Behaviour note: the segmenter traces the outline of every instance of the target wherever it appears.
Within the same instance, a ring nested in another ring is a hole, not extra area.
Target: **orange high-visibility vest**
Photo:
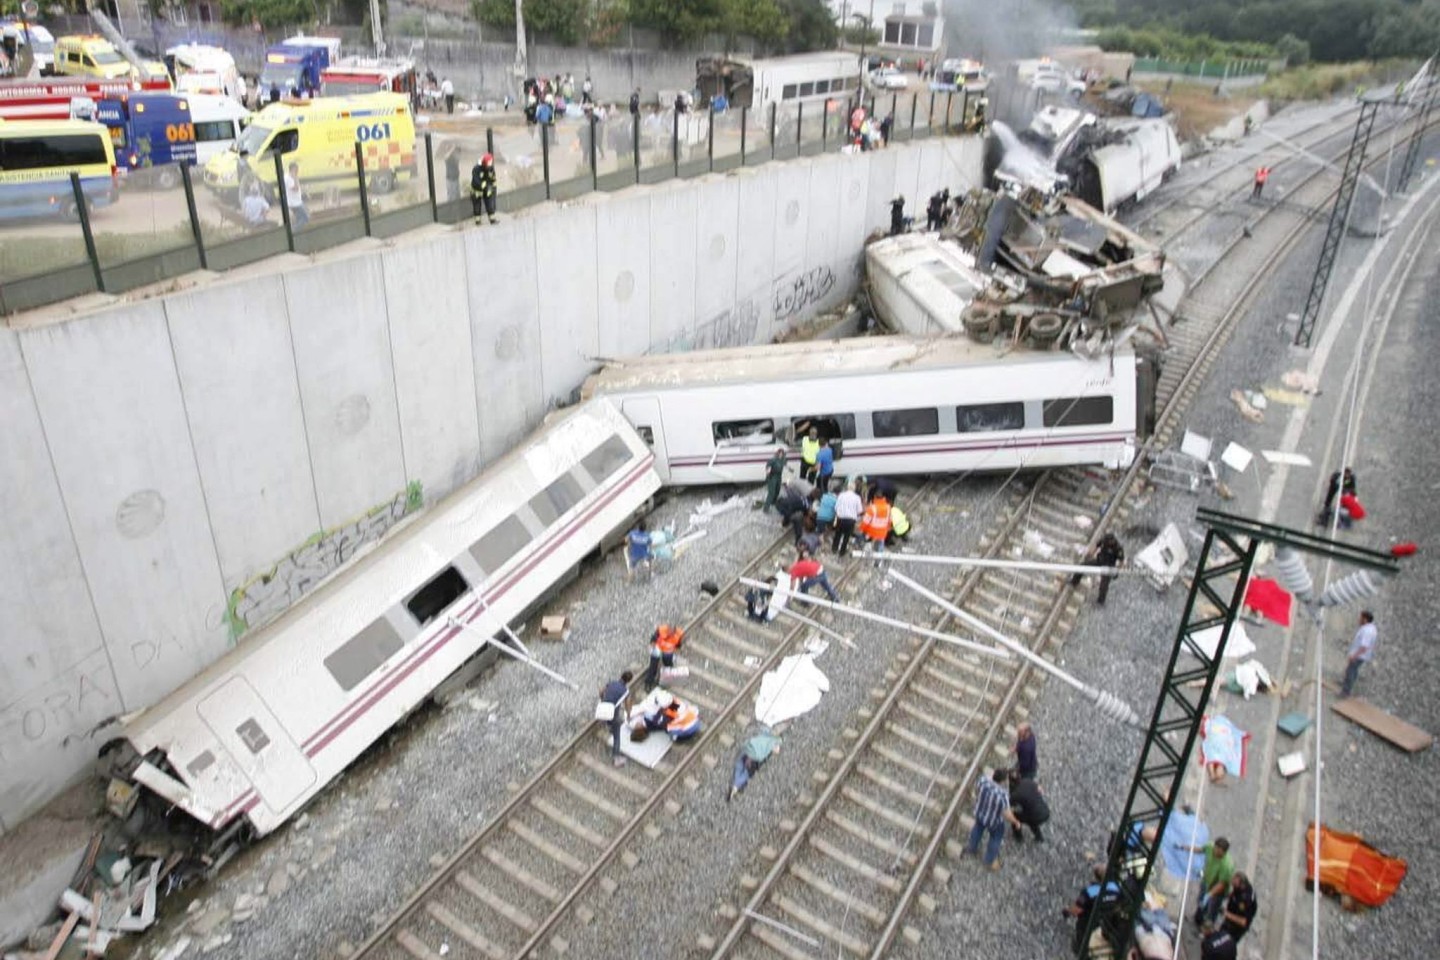
[[[889,502],[882,496],[876,496],[867,507],[861,522],[861,531],[864,535],[873,540],[883,540],[889,532],[891,523]]]
[[[667,719],[667,732],[683,731],[693,726],[698,720],[698,710],[693,706],[681,701],[677,701],[662,712]]]
[[[674,654],[683,641],[683,631],[668,625],[662,625],[658,627],[655,643],[656,648],[663,654]]]
[[[1257,169],[1255,175],[1255,182],[1262,185],[1266,183],[1270,172],[1270,168],[1263,166]]]

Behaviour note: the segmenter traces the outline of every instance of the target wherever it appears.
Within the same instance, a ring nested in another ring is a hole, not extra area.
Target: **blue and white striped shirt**
[[[975,809],[975,820],[986,828],[997,828],[1003,823],[1004,813],[1009,807],[1009,796],[1006,789],[989,777],[984,777],[979,781],[977,802]]]

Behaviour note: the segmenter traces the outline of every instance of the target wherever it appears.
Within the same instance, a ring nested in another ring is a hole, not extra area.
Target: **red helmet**
[[[489,153],[485,153],[481,158],[481,165],[493,165],[493,156]]]

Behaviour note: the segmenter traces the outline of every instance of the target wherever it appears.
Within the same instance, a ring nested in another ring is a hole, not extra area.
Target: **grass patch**
[[[1312,64],[1288,69],[1271,77],[1255,89],[1255,95],[1277,101],[1320,101],[1343,95],[1351,95],[1362,89],[1395,83],[1410,78],[1418,67],[1413,61],[1387,60],[1376,62],[1357,62],[1338,64]]]
[[[1161,98],[1175,114],[1177,135],[1184,142],[1205,137],[1237,116],[1246,112],[1257,98],[1250,89],[1230,90],[1221,96],[1215,96],[1215,83],[1179,82],[1172,83],[1167,94],[1165,81],[1141,81],[1137,86]]]

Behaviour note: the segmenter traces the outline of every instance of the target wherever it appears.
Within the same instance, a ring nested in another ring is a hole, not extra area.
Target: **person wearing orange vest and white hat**
[[[683,642],[684,635],[682,629],[666,624],[660,624],[651,639],[650,661],[645,680],[647,690],[652,689],[659,683],[661,667],[675,667],[675,654]]]
[[[891,511],[889,502],[883,494],[878,492],[871,497],[861,521],[860,530],[874,550],[877,556],[884,554],[885,540],[891,529]]]
[[[690,739],[699,734],[702,729],[698,708],[674,697],[670,705],[662,709],[661,714],[665,721],[665,730],[672,740],[678,742]]]

